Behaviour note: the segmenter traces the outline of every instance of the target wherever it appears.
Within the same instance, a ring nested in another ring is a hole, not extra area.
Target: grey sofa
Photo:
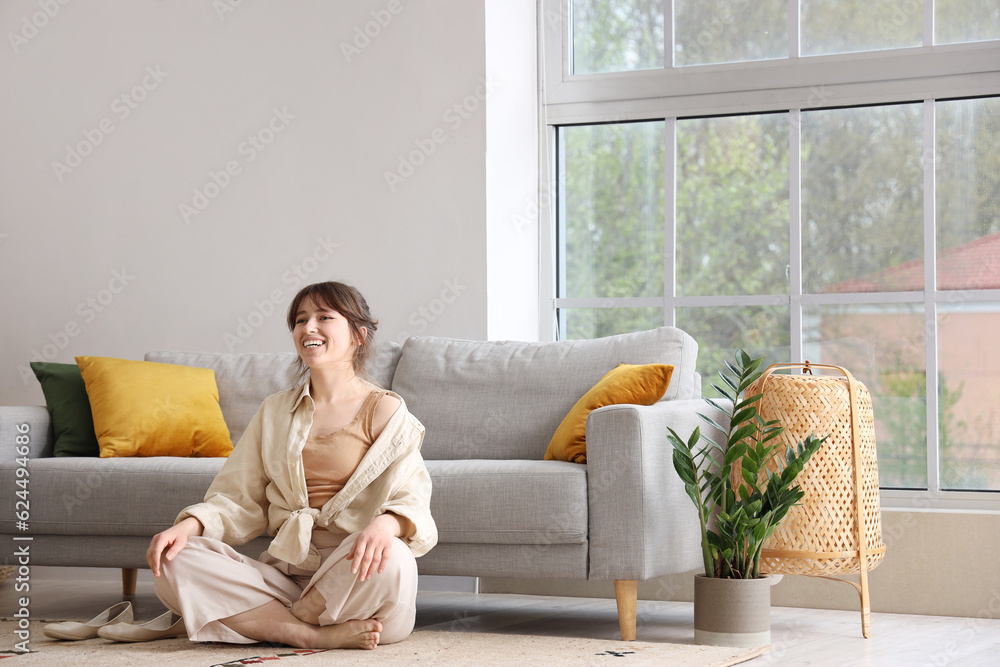
[[[665,328],[599,339],[548,343],[478,342],[426,337],[378,344],[369,365],[371,380],[400,394],[427,429],[422,451],[433,482],[432,511],[439,528],[439,544],[417,562],[421,574],[436,575],[614,580],[623,639],[635,638],[636,581],[699,568],[701,561],[696,514],[672,467],[667,427],[689,434],[699,422],[695,413],[706,409],[695,367],[697,344],[679,328]],[[53,458],[53,437],[46,407],[0,407],[0,534],[30,536],[30,558],[30,565],[122,567],[125,594],[133,593],[137,568],[146,567],[144,555],[151,536],[170,525],[180,508],[201,500],[224,458]],[[669,363],[676,367],[665,397],[654,406],[614,405],[593,411],[587,422],[587,464],[542,460],[550,438],[569,409],[599,378],[618,364]],[[212,368],[216,374],[222,411],[235,444],[264,397],[292,385],[294,354],[219,354],[152,352],[145,360]],[[27,425],[29,437],[30,518],[27,531],[16,526],[15,479],[22,462],[15,461],[15,435]],[[253,557],[265,549],[269,539],[260,537],[240,549]],[[0,561],[16,565],[13,549],[4,549]]]

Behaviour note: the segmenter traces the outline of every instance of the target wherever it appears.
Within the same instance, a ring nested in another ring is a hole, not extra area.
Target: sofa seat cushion
[[[568,462],[520,460],[433,460],[425,461],[433,483],[431,511],[438,528],[439,543],[547,545],[586,543],[588,535],[588,506],[586,466]]]
[[[0,531],[6,534],[41,535],[117,535],[150,536],[172,525],[177,513],[184,507],[200,501],[226,458],[155,457],[151,458],[33,458],[30,464],[31,511],[28,531],[16,531],[13,492],[0,499]],[[431,508],[442,543],[537,545],[586,543],[588,534],[587,467],[569,462],[472,460],[468,461],[426,461],[433,485]],[[0,463],[0,488],[15,489],[17,462]]]
[[[28,531],[15,531],[14,492],[6,494],[0,502],[0,528],[4,533],[70,535],[127,535],[150,536],[171,526],[179,511],[186,506],[203,500],[205,492],[226,458],[147,457],[143,458],[33,458],[30,463],[30,515]],[[17,462],[0,463],[0,488],[15,489]]]

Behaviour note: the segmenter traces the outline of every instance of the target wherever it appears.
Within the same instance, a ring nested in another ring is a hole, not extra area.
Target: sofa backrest
[[[219,394],[220,406],[234,444],[237,443],[262,402],[267,396],[290,388],[298,383],[296,376],[296,354],[292,352],[284,353],[206,353],[163,351],[155,351],[145,354],[145,361],[168,363],[212,369],[215,373]],[[377,341],[373,347],[366,369],[372,382],[389,389],[401,352],[401,345],[393,341]]]
[[[670,326],[652,330],[597,339],[536,343],[504,341],[479,342],[430,337],[413,337],[406,341],[390,388],[404,398],[410,411],[424,424],[426,431],[422,454],[425,459],[541,459],[555,430],[573,405],[606,373],[621,363],[635,364],[664,363],[675,366],[664,400],[700,397],[700,380],[695,371],[698,345],[687,333]]]

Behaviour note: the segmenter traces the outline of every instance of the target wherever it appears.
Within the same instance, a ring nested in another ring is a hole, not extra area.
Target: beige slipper
[[[98,634],[105,639],[122,642],[141,642],[183,636],[187,636],[182,617],[171,612],[167,612],[146,623],[136,624],[124,622],[104,626],[99,629]]]
[[[97,636],[100,629],[104,626],[114,623],[129,622],[133,621],[133,608],[130,601],[125,601],[117,604],[105,610],[86,623],[68,621],[50,624],[43,627],[43,633],[47,636],[52,638],[70,640],[82,640]]]

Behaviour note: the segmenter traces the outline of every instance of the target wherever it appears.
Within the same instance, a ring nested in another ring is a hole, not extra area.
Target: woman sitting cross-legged
[[[184,509],[171,528],[153,537],[147,555],[158,597],[173,612],[181,615],[190,640],[241,643],[271,641],[302,648],[368,648],[405,639],[414,627],[417,576],[415,559],[435,546],[438,534],[429,510],[431,482],[419,451],[425,429],[396,394],[381,389],[360,378],[376,327],[364,298],[354,287],[327,281],[302,288],[289,307],[288,323],[307,381],[299,387],[266,398],[201,502]],[[244,557],[230,546],[245,543],[266,531],[275,537],[259,560]]]

